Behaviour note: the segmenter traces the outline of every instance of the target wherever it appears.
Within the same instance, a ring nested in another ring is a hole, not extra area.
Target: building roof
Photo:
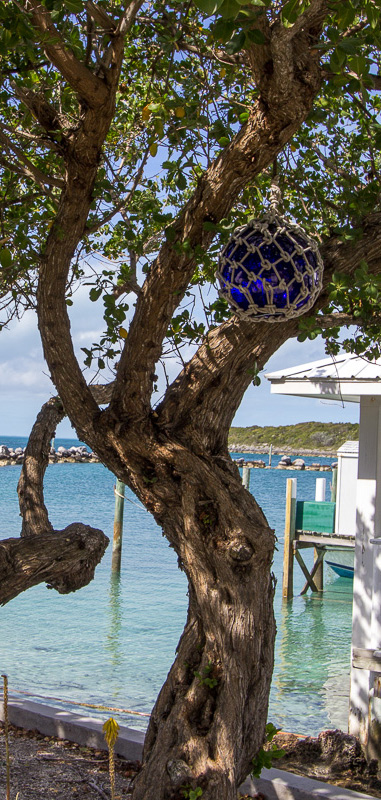
[[[359,440],[353,441],[348,439],[337,451],[337,455],[354,455],[358,458],[359,448]]]
[[[271,392],[277,394],[284,394],[305,397],[311,397],[350,402],[360,402],[361,396],[381,396],[381,359],[371,362],[358,356],[345,354],[334,358],[328,357],[322,360],[316,361],[271,373],[267,373],[265,377],[271,382]]]

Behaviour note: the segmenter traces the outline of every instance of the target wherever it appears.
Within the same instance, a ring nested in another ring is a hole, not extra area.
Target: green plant
[[[199,787],[194,788],[196,789],[192,789],[189,784],[188,786],[184,786],[182,789],[182,793],[185,800],[197,800],[202,797],[203,793],[202,789]]]
[[[194,671],[194,675],[199,679],[199,683],[206,686],[211,689],[218,685],[218,679],[213,676],[213,664],[209,661],[207,665],[204,668],[202,672]]]
[[[119,726],[115,719],[111,717],[103,724],[103,730],[109,753],[109,771],[111,791],[111,800],[114,800],[115,796],[115,770],[114,747],[118,736]]]
[[[271,748],[265,749],[265,747],[261,747],[258,753],[252,760],[252,769],[250,774],[254,778],[259,778],[263,768],[271,768],[273,761],[280,758],[285,754],[285,750],[277,747],[278,746],[273,742]],[[281,729],[275,727],[272,723],[267,723],[265,730],[265,745],[271,743],[274,737]]]

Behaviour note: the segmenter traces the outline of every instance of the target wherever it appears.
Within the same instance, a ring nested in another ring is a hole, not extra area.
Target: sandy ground
[[[111,795],[107,753],[68,742],[10,726],[9,733],[10,773],[10,800],[78,800],[82,797],[86,800],[110,800]],[[356,740],[339,731],[325,731],[317,738],[308,737],[302,738],[287,734],[278,734],[275,740],[277,746],[285,749],[284,757],[274,762],[274,766],[292,772],[325,781],[381,798],[381,775],[377,776],[377,762],[367,763]],[[140,766],[139,762],[129,762],[116,756],[116,800],[128,800],[131,796],[131,784]],[[0,722],[0,797],[6,798],[6,764],[4,726]]]
[[[9,738],[10,768],[10,800],[78,800],[82,798],[89,800],[109,800],[111,795],[107,752],[83,747],[66,741],[44,736],[36,732],[29,732],[10,725]],[[116,757],[116,797],[126,800],[130,797],[129,790],[132,779],[140,764],[125,761]],[[4,726],[0,724],[0,797],[6,798],[6,767]]]

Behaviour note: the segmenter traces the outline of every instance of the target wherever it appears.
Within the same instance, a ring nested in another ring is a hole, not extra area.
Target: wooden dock
[[[354,550],[355,537],[351,535],[344,536],[335,533],[335,516],[336,504],[334,500],[328,503],[324,500],[306,501],[298,501],[296,497],[296,479],[287,479],[286,508],[282,593],[284,599],[291,599],[293,595],[293,574],[295,561],[299,564],[306,581],[301,593],[304,594],[309,588],[314,592],[323,592],[324,585],[323,566],[326,553],[333,550],[342,551]],[[301,550],[314,548],[314,559],[312,569],[308,569],[302,556]]]

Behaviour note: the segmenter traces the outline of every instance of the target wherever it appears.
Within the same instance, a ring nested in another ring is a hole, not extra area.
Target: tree
[[[379,0],[250,0],[141,1],[17,0],[1,4],[1,207],[2,322],[35,307],[45,356],[59,398],[43,407],[32,432],[19,489],[23,528],[21,539],[1,542],[2,603],[41,579],[66,592],[89,580],[106,544],[100,531],[69,528],[60,534],[61,562],[53,551],[56,541],[43,500],[42,483],[50,439],[57,420],[67,413],[77,432],[152,513],[176,553],[189,585],[188,617],[174,663],[157,700],[146,736],[143,768],[134,786],[133,800],[168,800],[182,797],[184,785],[202,789],[204,800],[231,800],[263,741],[273,661],[274,636],[272,556],[275,538],[254,498],[244,489],[227,449],[227,432],[245,390],[277,348],[291,336],[311,337],[324,330],[330,352],[337,350],[340,325],[357,324],[356,335],[343,341],[349,351],[379,354],[380,245],[379,160]],[[269,325],[236,318],[221,300],[203,301],[204,322],[191,314],[195,288],[213,283],[217,251],[235,226],[260,213],[275,169],[283,186],[285,210],[319,238],[325,266],[324,287],[314,309],[301,319]],[[107,387],[90,386],[72,346],[69,312],[80,282],[88,284],[91,300],[104,303],[105,335],[85,352],[84,366],[113,374]],[[154,403],[158,366],[172,347],[182,358],[184,342],[194,351],[160,401]]]

